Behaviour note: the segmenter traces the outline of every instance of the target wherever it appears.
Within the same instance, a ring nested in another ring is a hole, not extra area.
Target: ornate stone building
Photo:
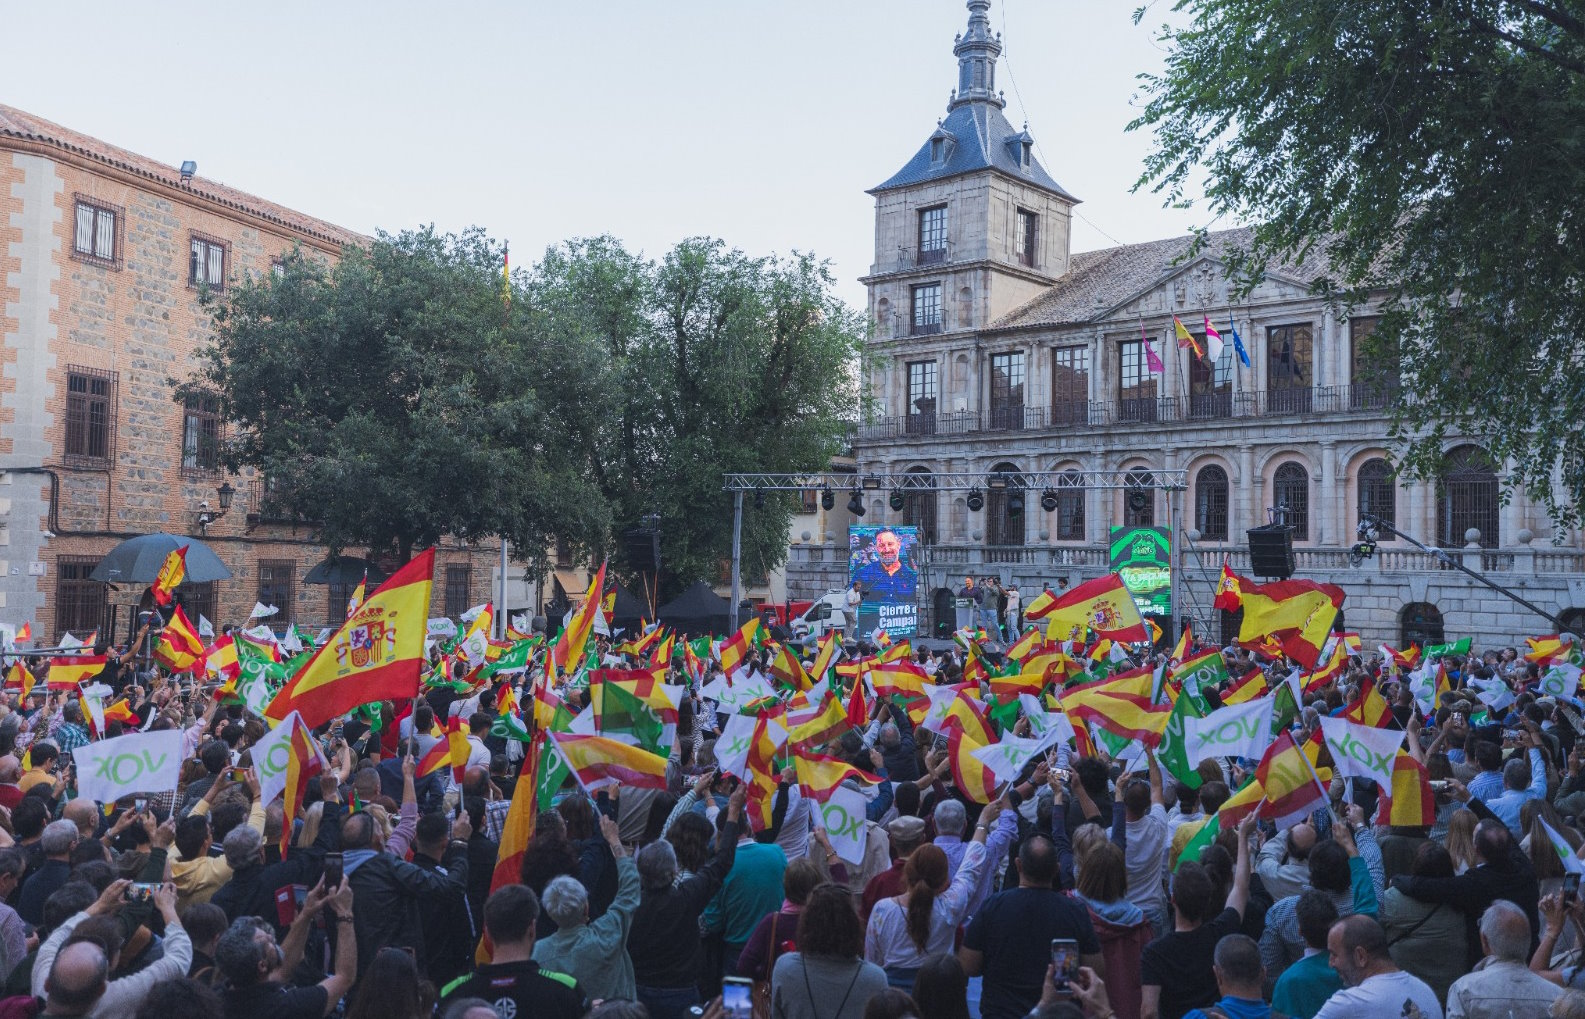
[[[1199,632],[1220,635],[1232,624],[1211,611],[1213,582],[1224,558],[1247,573],[1246,532],[1280,510],[1293,531],[1298,576],[1340,584],[1348,593],[1344,622],[1371,643],[1464,634],[1508,640],[1552,630],[1545,620],[1402,541],[1384,540],[1376,556],[1353,568],[1348,557],[1361,511],[1377,514],[1550,611],[1585,620],[1585,560],[1578,531],[1557,531],[1522,492],[1504,505],[1498,497],[1500,472],[1475,441],[1450,441],[1450,472],[1435,483],[1399,483],[1392,474],[1387,414],[1397,388],[1374,381],[1361,344],[1376,322],[1370,306],[1339,312],[1310,294],[1315,264],[1273,270],[1250,298],[1231,303],[1220,255],[1246,238],[1240,230],[1213,234],[1209,249],[1188,260],[1189,237],[1071,254],[1071,196],[1039,162],[1031,134],[1008,123],[994,77],[1001,44],[989,28],[989,0],[969,0],[969,29],[955,43],[959,79],[945,118],[898,173],[876,187],[875,262],[865,279],[874,326],[863,367],[875,399],[854,440],[859,473],[977,474],[1078,471],[1132,472],[1142,489],[1063,490],[1048,512],[1036,492],[986,485],[984,507],[972,512],[963,490],[910,493],[895,512],[886,492],[870,492],[866,522],[917,523],[928,546],[921,620],[946,614],[942,594],[968,574],[993,575],[1026,591],[1075,583],[1107,571],[1110,526],[1169,525],[1168,495],[1147,486],[1163,472],[1183,472],[1182,527],[1173,544],[1181,591],[1174,615],[1195,618]],[[787,573],[790,597],[810,597],[840,582],[832,549],[796,541]],[[1174,341],[1174,315],[1205,345],[1206,320],[1227,342],[1217,361],[1196,357]],[[1246,367],[1234,347],[1235,331],[1249,357]]]
[[[368,240],[348,230],[126,150],[0,105],[0,524],[0,623],[32,623],[36,647],[67,632],[109,634],[116,614],[124,637],[128,614],[113,612],[138,596],[87,580],[102,555],[125,537],[161,531],[196,537],[213,548],[232,573],[230,580],[187,586],[187,607],[217,624],[244,621],[256,600],[281,608],[273,623],[298,622],[313,630],[343,618],[350,587],[305,585],[305,575],[327,555],[307,523],[287,519],[272,506],[262,477],[226,475],[216,456],[227,425],[210,403],[176,403],[169,380],[187,375],[209,332],[209,317],[199,303],[200,284],[221,288],[249,273],[263,273],[296,245],[319,257],[336,258],[344,245]],[[447,540],[436,569],[433,611],[451,616],[491,596],[493,554]]]

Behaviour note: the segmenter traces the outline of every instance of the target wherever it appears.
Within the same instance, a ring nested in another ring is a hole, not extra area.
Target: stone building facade
[[[1505,504],[1498,498],[1502,465],[1491,463],[1475,440],[1450,439],[1448,474],[1435,482],[1401,482],[1392,475],[1387,416],[1399,390],[1368,365],[1363,342],[1376,321],[1371,307],[1337,310],[1310,293],[1319,265],[1274,269],[1249,298],[1230,298],[1221,255],[1248,239],[1241,230],[1221,232],[1193,258],[1187,237],[1070,254],[1070,213],[1076,202],[1039,163],[1031,135],[1007,122],[994,77],[1001,41],[989,31],[988,0],[968,0],[969,26],[954,44],[960,75],[946,117],[904,168],[876,188],[875,261],[865,281],[874,325],[863,366],[873,399],[854,442],[858,473],[985,476],[984,508],[972,512],[964,490],[913,493],[896,512],[884,492],[872,492],[867,520],[921,525],[928,547],[921,619],[931,619],[965,574],[996,576],[1028,593],[1107,573],[1109,528],[1129,524],[1169,526],[1175,501],[1183,522],[1172,543],[1181,592],[1174,614],[1218,638],[1237,624],[1210,609],[1215,579],[1223,560],[1248,573],[1247,529],[1270,522],[1274,509],[1292,526],[1298,576],[1340,584],[1348,593],[1343,622],[1371,642],[1428,639],[1442,633],[1508,640],[1553,630],[1551,623],[1402,540],[1383,540],[1374,559],[1349,564],[1361,511],[1371,512],[1575,625],[1585,621],[1585,555],[1578,530],[1560,530],[1521,492]],[[1062,490],[1052,511],[1042,509],[1039,491],[996,490],[997,476],[1072,470],[1124,473],[1140,488]],[[787,587],[794,598],[825,590],[838,579],[828,550],[805,541],[791,549]],[[1215,362],[1178,346],[1175,318],[1206,348],[1207,323],[1226,343]],[[1169,494],[1154,483],[1181,475],[1185,490]]]
[[[231,579],[186,590],[188,604],[218,625],[245,620],[257,600],[280,606],[279,624],[294,621],[314,630],[344,614],[347,590],[303,584],[307,571],[327,556],[308,523],[280,518],[271,508],[262,478],[222,472],[214,454],[228,427],[212,405],[177,403],[170,383],[191,371],[212,324],[199,301],[200,283],[221,287],[250,273],[263,273],[295,247],[327,259],[366,237],[0,105],[0,524],[0,620],[15,626],[30,621],[38,644],[65,633],[126,631],[127,609],[140,591],[110,590],[85,578],[103,554],[124,538],[157,531],[191,536],[208,544],[230,568]],[[445,542],[435,576],[434,613],[452,613],[490,597],[494,557],[487,547],[472,549]],[[204,526],[200,513],[219,514],[222,485],[233,491],[231,509]]]

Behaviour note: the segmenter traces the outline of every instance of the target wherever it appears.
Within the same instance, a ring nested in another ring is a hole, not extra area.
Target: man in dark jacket
[[[1539,884],[1527,854],[1522,850],[1505,824],[1477,797],[1471,797],[1461,782],[1450,780],[1454,799],[1466,800],[1469,808],[1481,818],[1476,828],[1474,843],[1478,864],[1463,874],[1448,879],[1401,875],[1395,876],[1390,884],[1406,895],[1422,902],[1448,904],[1461,911],[1466,919],[1468,949],[1467,964],[1472,968],[1482,957],[1479,921],[1486,908],[1499,899],[1511,901],[1524,911],[1530,923],[1531,951],[1535,949],[1541,927],[1538,920]]]
[[[320,879],[325,853],[339,849],[341,820],[345,807],[340,801],[336,776],[332,774],[321,777],[321,792],[324,798],[323,815],[317,838],[310,847],[293,847],[283,861],[265,864],[262,835],[245,825],[232,830],[223,841],[222,847],[232,871],[232,878],[217,890],[210,901],[224,910],[229,921],[245,916],[259,916],[274,925],[278,939],[286,936],[287,924],[278,923],[277,892],[286,889],[288,895],[295,884],[311,889]]]
[[[341,840],[345,870],[353,890],[359,954],[359,973],[366,973],[375,953],[382,947],[411,948],[419,961],[427,959],[424,934],[419,915],[419,899],[425,896],[442,896],[454,890],[466,890],[469,859],[467,841],[473,830],[465,816],[454,821],[441,862],[445,870],[426,870],[384,851],[384,840],[373,818],[365,811],[350,815],[341,823]]]
[[[466,886],[449,885],[441,894],[425,894],[419,901],[419,918],[427,949],[427,957],[420,957],[419,963],[431,982],[442,988],[472,969],[473,947],[477,939],[477,931],[466,896]],[[426,872],[446,876],[448,872],[443,862],[451,833],[451,821],[444,813],[432,812],[419,817],[413,851],[413,864]]]
[[[627,948],[633,964],[637,998],[656,1015],[685,1014],[688,1007],[701,1003],[698,984],[705,958],[699,933],[699,917],[733,867],[747,785],[739,785],[729,798],[726,819],[716,839],[717,851],[697,872],[677,883],[678,863],[671,844],[662,838],[642,848],[636,860],[642,892],[628,935]]]

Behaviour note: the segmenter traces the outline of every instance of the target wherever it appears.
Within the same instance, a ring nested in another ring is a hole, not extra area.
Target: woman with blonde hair
[[[1127,870],[1125,852],[1113,842],[1103,841],[1092,847],[1077,869],[1077,889],[1073,896],[1087,907],[1106,962],[1104,980],[1110,1005],[1119,1019],[1138,1019],[1141,1009],[1141,960],[1143,949],[1153,938],[1153,928],[1139,907],[1127,899]]]
[[[1478,818],[1472,811],[1462,808],[1454,812],[1449,820],[1445,846],[1453,862],[1455,874],[1459,876],[1476,865],[1474,842],[1474,833]]]
[[[865,959],[885,969],[890,986],[911,989],[920,966],[928,957],[953,951],[956,930],[963,921],[986,861],[985,843],[988,830],[1004,808],[1000,800],[984,808],[971,841],[966,848],[955,877],[950,874],[946,854],[935,844],[922,845],[910,855],[904,869],[904,892],[898,896],[878,901],[871,914],[865,938]]]

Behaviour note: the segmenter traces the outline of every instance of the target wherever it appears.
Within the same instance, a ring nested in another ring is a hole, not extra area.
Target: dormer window
[[[1031,159],[1032,143],[1028,141],[1023,141],[1020,147],[1020,165],[1022,169],[1028,170],[1031,164]]]
[[[944,161],[945,143],[944,139],[938,138],[934,138],[930,140],[931,158],[932,163],[939,163]]]
[[[951,133],[942,128],[938,127],[929,139],[928,150],[932,168],[944,166],[950,159],[954,151],[955,139]]]
[[[1027,173],[1032,170],[1032,152],[1034,140],[1026,129],[1008,139],[1006,146],[1008,154],[1015,163],[1020,171]]]

